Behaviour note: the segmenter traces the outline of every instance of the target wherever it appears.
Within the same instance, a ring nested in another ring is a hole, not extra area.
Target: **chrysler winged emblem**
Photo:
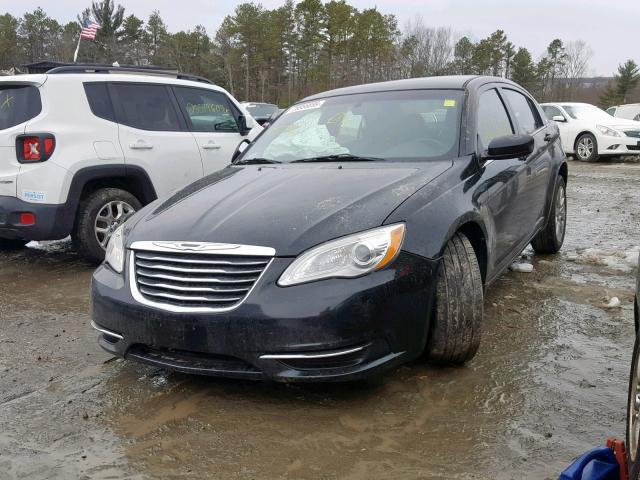
[[[206,252],[220,250],[228,250],[240,248],[240,245],[218,243],[198,242],[189,242],[159,241],[157,242],[152,242],[158,247],[171,249],[181,251],[202,252]]]

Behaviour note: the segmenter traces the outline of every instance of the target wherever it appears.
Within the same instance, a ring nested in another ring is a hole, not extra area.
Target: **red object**
[[[23,157],[25,161],[41,161],[40,141],[39,137],[22,137],[23,145]]]
[[[620,471],[620,480],[629,480],[628,467],[626,461],[625,446],[624,441],[615,439],[610,437],[607,441],[607,447],[613,450],[614,454],[619,465]]]
[[[47,156],[47,157],[51,155],[52,154],[55,147],[55,142],[54,138],[50,137],[46,137],[44,140],[44,151]]]
[[[30,225],[34,225],[36,220],[34,214],[30,212],[23,212],[21,213],[20,214],[20,224],[29,226]]]

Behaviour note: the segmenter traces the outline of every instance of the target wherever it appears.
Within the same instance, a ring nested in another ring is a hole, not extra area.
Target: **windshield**
[[[263,133],[244,155],[243,160],[258,158],[287,162],[311,158],[334,156],[336,161],[347,156],[367,157],[388,160],[430,160],[457,154],[462,92],[457,90],[436,91],[432,90],[400,91],[367,93],[332,97],[298,104],[285,111],[271,127]]]
[[[591,119],[596,120],[600,119],[602,121],[611,121],[613,117],[608,113],[595,106],[587,104],[583,104],[579,105],[561,105],[570,117],[574,119],[587,120]]]
[[[278,106],[271,104],[246,104],[245,106],[249,112],[253,117],[261,117],[259,118],[269,117],[278,110]]]

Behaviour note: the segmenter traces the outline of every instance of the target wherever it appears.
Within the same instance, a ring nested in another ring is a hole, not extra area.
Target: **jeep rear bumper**
[[[64,238],[70,234],[73,227],[74,216],[71,208],[66,204],[47,204],[29,203],[12,196],[0,196],[0,238],[5,239],[28,240],[56,240]],[[35,223],[31,225],[21,223],[21,213],[32,213],[35,218]]]

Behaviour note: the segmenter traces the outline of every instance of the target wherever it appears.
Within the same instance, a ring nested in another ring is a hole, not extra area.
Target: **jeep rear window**
[[[107,84],[103,83],[86,83],[84,86],[85,91],[92,113],[96,116],[111,121],[115,121],[115,116],[113,110],[113,106],[108,91]]]
[[[0,87],[0,131],[23,123],[35,117],[40,113],[42,108],[40,94],[38,88],[34,86],[22,85],[4,85]]]

